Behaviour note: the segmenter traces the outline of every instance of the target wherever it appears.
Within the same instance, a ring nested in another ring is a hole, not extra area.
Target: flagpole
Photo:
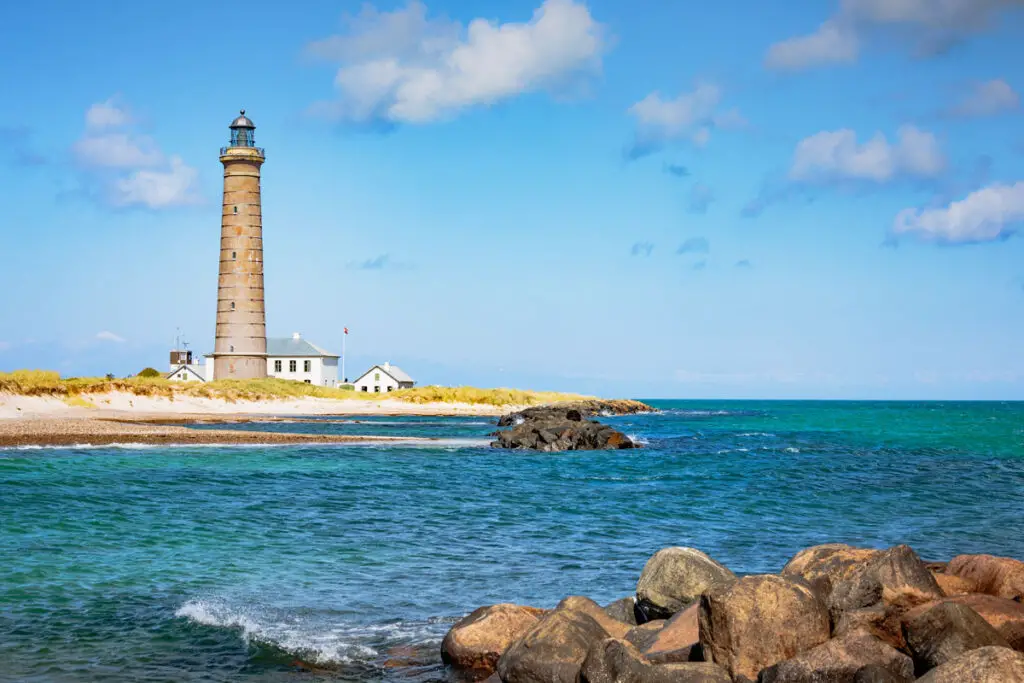
[[[345,374],[346,347],[347,331],[347,327],[344,329],[342,347],[342,358],[341,362],[342,378],[342,383],[347,383],[347,377]]]

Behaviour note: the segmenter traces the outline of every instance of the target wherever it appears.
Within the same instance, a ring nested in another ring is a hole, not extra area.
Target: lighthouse
[[[223,198],[215,343],[213,358],[213,374],[215,379],[247,379],[268,377],[265,311],[260,174],[265,157],[263,149],[255,146],[254,135],[255,126],[242,109],[240,115],[230,123],[230,145],[220,149],[220,160],[224,168]]]

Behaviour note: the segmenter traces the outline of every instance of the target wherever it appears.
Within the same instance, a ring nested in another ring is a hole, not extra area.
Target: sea
[[[908,543],[927,561],[980,552],[1024,558],[1024,403],[651,401],[659,413],[603,418],[644,444],[636,450],[542,454],[489,449],[493,420],[473,417],[322,418],[309,422],[227,425],[242,429],[432,437],[425,443],[178,447],[154,446],[0,449],[0,681],[133,681],[453,681],[439,659],[440,641],[453,623],[478,606],[504,601],[550,608],[567,595],[585,595],[603,604],[631,594],[645,562],[658,549],[673,545],[697,547],[739,573],[777,572],[798,549],[830,541],[877,547]]]

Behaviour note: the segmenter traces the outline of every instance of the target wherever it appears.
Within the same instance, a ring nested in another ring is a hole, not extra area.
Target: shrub
[[[162,373],[155,369],[151,367],[146,367],[135,376],[145,378],[153,378],[162,376]]]

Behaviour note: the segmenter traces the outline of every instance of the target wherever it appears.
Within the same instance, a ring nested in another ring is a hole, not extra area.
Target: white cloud
[[[86,112],[86,124],[89,129],[100,129],[112,127],[123,127],[133,122],[133,120],[126,110],[115,104],[114,99],[112,98],[105,102],[93,104]]]
[[[81,164],[92,167],[135,168],[161,165],[164,161],[163,155],[150,138],[143,136],[134,136],[124,133],[115,132],[96,135],[88,135],[75,142],[72,149],[76,157]]]
[[[997,13],[1010,7],[1024,5],[1024,0],[842,0],[839,11],[823,23],[815,33],[781,41],[770,46],[765,59],[766,66],[775,69],[800,69],[831,64],[849,64],[857,61],[866,35],[881,29],[901,29],[904,33],[897,38],[905,44],[908,37],[933,52],[940,48],[966,36],[983,30],[992,24]]]
[[[79,163],[105,190],[104,195],[114,206],[143,206],[155,209],[198,203],[201,199],[197,187],[198,172],[184,163],[179,156],[166,157],[154,140],[133,130],[133,120],[122,107],[108,100],[91,106],[86,113],[86,130],[82,138],[72,144],[72,152]]]
[[[911,234],[927,241],[950,244],[986,242],[1004,239],[1015,233],[1024,219],[1024,181],[1012,185],[995,184],[971,193],[961,200],[951,203],[948,207],[921,210],[912,208],[901,211],[894,220],[893,231],[895,235]]]
[[[953,115],[968,117],[976,117],[989,116],[1017,109],[1020,102],[1019,96],[1008,83],[1000,79],[994,79],[989,81],[974,83],[971,89],[951,111]]]
[[[314,105],[312,113],[356,121],[385,120],[391,122],[424,123],[444,118],[471,106],[492,104],[530,91],[562,89],[574,76],[599,71],[606,43],[603,27],[594,20],[585,5],[574,0],[545,0],[529,22],[500,24],[483,19],[472,20],[464,33],[458,24],[441,19],[427,20],[425,6],[414,0],[405,9],[383,14],[369,7],[356,19],[349,20],[349,32],[312,43],[306,49],[311,55],[342,62],[333,82],[341,99]]]
[[[102,331],[96,334],[96,340],[115,342],[113,343],[123,343],[127,340],[112,332],[108,331]]]
[[[909,125],[899,128],[896,144],[890,144],[884,134],[877,133],[865,143],[858,143],[856,133],[849,129],[821,132],[799,141],[788,176],[791,181],[812,183],[852,180],[882,183],[892,180],[898,176],[932,177],[939,174],[945,167],[945,161],[935,136]]]
[[[771,45],[765,59],[766,66],[773,69],[799,69],[813,64],[854,63],[859,55],[859,39],[853,30],[836,21],[830,20],[823,23],[815,33],[790,39]]]
[[[682,93],[675,98],[666,100],[656,91],[630,107],[628,111],[636,120],[636,137],[630,156],[640,156],[670,142],[686,140],[697,146],[705,146],[710,139],[711,129],[718,127],[737,127],[745,123],[736,109],[718,112],[722,91],[718,86],[710,83],[698,83],[693,91]]]
[[[128,177],[116,180],[112,186],[112,203],[119,206],[140,205],[155,209],[199,203],[201,199],[197,189],[198,171],[188,166],[178,157],[171,157],[169,170],[137,170]]]

